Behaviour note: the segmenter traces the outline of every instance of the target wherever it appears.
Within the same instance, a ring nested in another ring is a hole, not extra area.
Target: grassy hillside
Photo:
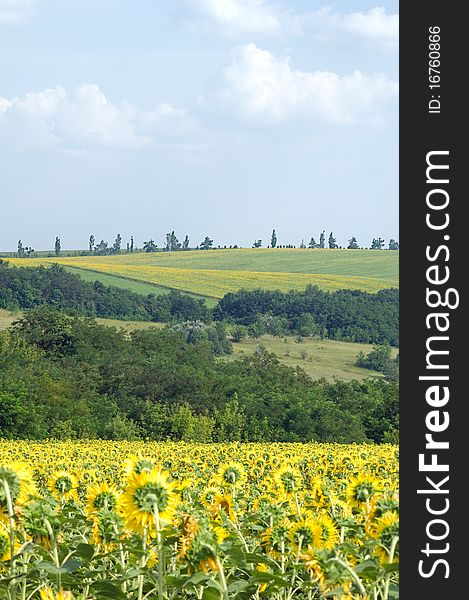
[[[291,367],[299,366],[314,379],[324,378],[328,380],[337,379],[347,381],[354,380],[361,380],[368,377],[381,377],[380,373],[356,367],[354,363],[359,352],[369,353],[372,349],[373,345],[309,338],[304,338],[301,343],[296,342],[294,337],[281,338],[268,335],[264,335],[257,339],[247,338],[233,345],[233,354],[226,357],[222,360],[232,360],[254,353],[259,346],[263,346],[266,350],[274,354],[285,364]],[[393,356],[397,355],[397,349],[392,349]]]
[[[355,358],[360,351],[367,353],[374,347],[367,344],[361,344],[338,341],[304,338],[301,343],[296,342],[294,336],[283,338],[276,337],[269,335],[264,335],[257,339],[249,338],[233,344],[233,354],[226,356],[219,360],[233,360],[253,353],[260,346],[273,353],[285,364],[291,367],[299,366],[303,369],[314,379],[324,378],[328,380],[337,379],[347,381],[355,379],[360,380],[370,376],[380,377],[378,373],[354,366]],[[129,331],[148,329],[153,327],[160,328],[165,325],[159,323],[136,321],[127,321],[99,318],[95,320],[101,324],[123,329]],[[21,317],[21,312],[12,312],[0,309],[0,330],[7,329],[13,321]],[[398,352],[393,348],[393,357]]]
[[[233,250],[196,251],[189,252],[124,254],[116,256],[102,256],[20,259],[8,259],[12,264],[28,266],[46,265],[57,262],[91,279],[97,274],[119,280],[124,280],[152,286],[154,291],[171,288],[210,298],[220,298],[225,294],[242,288],[251,289],[260,288],[287,291],[291,289],[303,290],[308,284],[318,285],[322,289],[333,290],[345,288],[373,292],[390,287],[398,287],[398,251],[279,249],[237,249]]]

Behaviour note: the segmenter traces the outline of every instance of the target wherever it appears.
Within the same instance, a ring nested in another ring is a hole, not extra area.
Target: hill
[[[22,259],[7,259],[10,263],[23,266],[34,266],[58,263],[89,280],[93,277],[112,277],[114,286],[116,281],[132,282],[152,287],[156,293],[165,289],[176,289],[207,298],[221,298],[227,293],[244,288],[288,291],[292,289],[301,290],[308,285],[316,285],[324,290],[356,289],[373,293],[385,288],[398,287],[398,271],[399,251],[303,249],[219,249],[208,251],[166,252],[124,254],[109,256],[92,256]]]

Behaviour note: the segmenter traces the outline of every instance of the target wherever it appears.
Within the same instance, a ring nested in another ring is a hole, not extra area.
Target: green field
[[[249,338],[233,344],[233,354],[222,360],[232,360],[252,354],[261,346],[278,357],[281,362],[291,367],[299,366],[310,376],[314,379],[324,378],[331,381],[335,379],[349,381],[354,379],[359,380],[369,377],[381,377],[382,375],[376,372],[354,366],[357,355],[361,351],[367,354],[373,349],[372,345],[329,340],[322,340],[314,338],[304,338],[299,344],[293,336],[282,338],[269,335],[264,335],[257,339]],[[392,353],[393,357],[398,353],[397,349],[393,349]]]
[[[118,281],[128,286],[145,285],[145,294],[149,288],[156,294],[168,289],[178,289],[198,296],[215,299],[242,288],[249,289],[257,288],[286,291],[293,289],[301,290],[311,284],[327,290],[348,289],[358,289],[370,292],[376,292],[383,288],[398,287],[398,251],[343,250],[277,249],[236,249],[225,250],[123,254],[115,256],[90,256],[26,259],[8,259],[12,264],[28,266],[46,265],[56,262],[89,280],[99,279],[116,285]]]

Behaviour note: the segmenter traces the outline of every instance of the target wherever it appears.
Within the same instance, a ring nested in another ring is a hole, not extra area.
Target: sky
[[[266,246],[275,227],[279,244],[296,244],[331,231],[342,246],[354,235],[361,246],[369,246],[373,237],[398,238],[398,3],[394,1],[231,0],[0,0],[0,251],[15,251],[18,239],[37,250],[53,248],[55,236],[60,236],[63,249],[87,248],[90,234],[111,243],[119,232],[125,244],[132,234],[138,247],[151,238],[162,247],[167,232],[174,230],[181,241],[187,234],[195,247],[209,234],[215,244],[248,246],[260,238]]]

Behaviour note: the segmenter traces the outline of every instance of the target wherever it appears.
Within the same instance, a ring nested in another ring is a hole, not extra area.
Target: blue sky
[[[19,239],[37,249],[51,248],[56,235],[61,236],[63,248],[86,248],[89,235],[112,242],[118,232],[125,242],[133,234],[138,245],[152,237],[161,247],[166,233],[174,228],[180,239],[188,234],[194,246],[209,234],[217,244],[251,245],[256,238],[267,242],[274,227],[280,243],[296,244],[332,230],[342,246],[354,234],[361,245],[369,245],[372,237],[398,238],[398,2],[339,1],[331,3],[277,0],[0,0],[0,250],[14,250]]]

